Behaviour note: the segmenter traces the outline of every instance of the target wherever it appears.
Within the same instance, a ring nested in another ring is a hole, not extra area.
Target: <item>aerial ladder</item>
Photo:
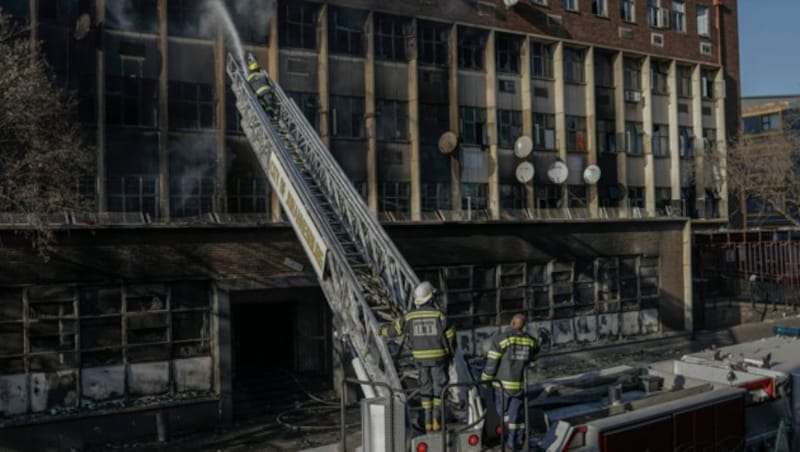
[[[418,435],[413,435],[408,420],[407,376],[400,372],[386,342],[379,336],[380,325],[404,314],[412,305],[413,292],[419,279],[364,202],[346,175],[297,106],[269,76],[262,70],[271,87],[269,112],[248,83],[243,63],[229,53],[226,66],[241,117],[242,128],[308,257],[332,312],[334,329],[349,349],[355,374],[362,383],[362,450],[370,452],[417,450],[421,441],[427,441],[425,450],[472,450],[476,436],[480,434],[484,412],[475,387],[461,391],[466,425],[458,434],[441,442],[432,437],[420,440]],[[469,370],[462,355],[457,353],[455,364],[459,380],[470,379]]]

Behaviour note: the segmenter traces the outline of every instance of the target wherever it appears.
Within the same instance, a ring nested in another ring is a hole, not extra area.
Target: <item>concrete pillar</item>
[[[531,87],[532,83],[531,64],[530,39],[525,35],[520,52],[521,84],[520,92],[522,109],[522,134],[531,138],[533,134],[532,107],[532,101],[533,99]],[[525,184],[525,188],[526,208],[532,211],[535,206],[535,200],[534,181],[532,180]],[[540,171],[540,168],[536,168],[535,171]]]
[[[373,20],[373,13],[369,12],[364,26],[365,44],[364,74],[365,86],[365,127],[367,138],[367,174],[368,204],[370,212],[377,216],[378,210],[377,156],[377,144],[376,121],[375,113],[376,109],[375,88],[375,66]]]
[[[728,189],[726,165],[727,151],[727,140],[726,111],[725,107],[726,99],[724,71],[721,69],[717,71],[714,84],[715,106],[716,129],[717,139],[717,154],[716,158],[719,162],[719,172],[721,179],[719,207],[719,211],[721,218],[728,219]]]
[[[449,116],[450,130],[456,133],[460,137],[459,96],[458,61],[458,25],[452,25],[450,32],[448,42],[449,66]],[[459,157],[459,152],[453,152],[450,159],[451,165],[451,191],[452,209],[456,211],[461,210],[461,167]]]
[[[586,124],[586,135],[585,140],[587,156],[587,166],[597,164],[597,143],[596,120],[596,91],[594,47],[589,47],[586,51],[584,64],[585,80],[585,102]],[[598,207],[597,184],[586,186],[588,201],[588,208],[590,217],[595,218],[598,216]]]
[[[220,213],[227,212],[227,179],[226,144],[225,140],[226,134],[226,92],[225,88],[226,76],[225,66],[226,58],[222,30],[217,30],[214,43],[215,70],[216,118],[216,185],[215,196],[213,202],[213,211]]]
[[[317,37],[318,49],[317,62],[319,103],[319,132],[321,140],[327,148],[330,148],[330,130],[329,116],[330,112],[329,99],[329,82],[328,59],[329,54],[328,49],[328,5],[323,3],[320,7],[317,22]]]
[[[168,48],[167,0],[158,0],[158,25],[159,33],[158,44],[161,57],[161,72],[159,76],[159,105],[158,128],[159,132],[158,147],[159,188],[158,209],[162,221],[170,221],[170,209],[169,200],[170,192],[168,142]]]
[[[273,18],[268,25],[268,41],[267,58],[267,71],[272,79],[278,84],[280,72],[279,67],[279,42],[277,12],[277,2],[273,2],[273,9],[271,17]],[[270,209],[272,222],[280,222],[282,210],[279,197],[275,190],[270,190]]]
[[[411,22],[411,34],[408,39],[414,44],[407,46],[408,50],[407,86],[408,96],[408,125],[410,144],[410,212],[412,221],[421,221],[421,185],[419,117],[419,88],[417,23],[415,18]]]
[[[95,189],[97,206],[96,209],[98,213],[103,212],[107,210],[106,155],[106,139],[105,135],[106,127],[105,76],[105,58],[103,46],[98,46],[96,52],[97,89],[96,94],[97,121],[96,140],[96,184]],[[106,0],[96,0],[96,19],[97,23],[105,23],[105,4]],[[37,0],[32,0],[32,4]]]
[[[618,52],[615,57],[613,66],[615,83],[614,102],[616,115],[615,118],[615,127],[617,143],[616,165],[617,171],[617,183],[627,186],[627,150],[625,146],[626,134],[625,135],[626,113],[626,104],[624,98],[625,89],[624,78],[624,53]],[[604,180],[606,184],[610,185],[615,182],[601,176],[601,180]],[[627,216],[627,211],[622,209],[623,214]]]
[[[702,100],[702,90],[701,69],[700,65],[695,65],[692,72],[692,110],[693,131],[695,138],[694,146],[695,150],[694,165],[695,189],[696,189],[695,198],[696,205],[700,208],[702,203],[704,203],[706,182],[705,177],[705,156],[706,152],[703,139]]]
[[[566,162],[567,158],[566,141],[566,125],[565,102],[564,60],[564,43],[560,41],[553,47],[553,73],[555,80],[554,84],[555,108],[556,144],[559,158]],[[563,206],[567,206],[568,202],[566,188],[566,184],[561,186],[561,197]],[[548,169],[542,168],[543,172]]]
[[[648,212],[655,213],[655,194],[654,171],[654,159],[652,151],[653,123],[652,115],[653,117],[652,101],[653,97],[652,90],[651,67],[651,56],[646,56],[642,65],[642,89],[643,115],[643,129],[644,139],[643,146],[645,165],[644,169],[645,191],[645,207]]]
[[[674,59],[670,64],[668,81],[669,91],[669,102],[668,111],[670,151],[669,155],[670,163],[670,177],[671,199],[672,205],[680,204],[680,162],[681,160],[680,153],[678,107],[678,96],[677,63]]]
[[[217,372],[215,372],[214,385],[219,397],[218,420],[225,424],[230,424],[233,419],[232,359],[232,340],[230,295],[227,289],[224,289],[213,283],[214,309],[213,321],[216,327],[215,344],[213,353],[215,357]]]
[[[484,56],[485,74],[486,104],[486,120],[487,134],[489,145],[489,156],[490,168],[488,180],[488,196],[487,205],[491,219],[500,219],[498,152],[497,119],[497,103],[496,99],[497,87],[497,82],[495,58],[495,44],[496,34],[494,30],[490,30],[488,34]]]
[[[694,330],[693,319],[693,300],[692,267],[692,234],[691,221],[687,220],[684,224],[682,235],[682,267],[683,285],[684,291],[683,295],[684,303],[684,330],[690,332]]]

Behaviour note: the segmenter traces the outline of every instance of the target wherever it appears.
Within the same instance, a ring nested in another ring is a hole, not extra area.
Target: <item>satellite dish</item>
[[[511,8],[517,4],[518,2],[518,0],[504,0],[504,5],[505,3],[506,8]]]
[[[443,154],[449,154],[453,152],[457,146],[458,142],[458,138],[456,134],[451,131],[447,131],[441,135],[438,143],[438,147],[439,151]]]
[[[583,173],[583,179],[585,183],[589,185],[593,185],[597,183],[601,176],[601,170],[598,166],[593,164],[588,166]]]
[[[533,143],[530,137],[526,136],[521,136],[515,141],[514,148],[514,153],[516,157],[521,158],[526,158],[531,152],[533,148]]]
[[[568,174],[568,169],[565,163],[560,160],[555,160],[549,167],[547,171],[547,175],[550,181],[555,184],[561,184],[565,182],[567,178]]]
[[[535,172],[533,165],[529,162],[525,161],[520,163],[517,167],[515,172],[516,178],[519,182],[524,184],[529,182],[533,179]]]

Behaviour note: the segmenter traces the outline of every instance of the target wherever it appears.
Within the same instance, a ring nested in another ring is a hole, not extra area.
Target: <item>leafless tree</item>
[[[0,10],[0,105],[0,215],[9,218],[24,218],[29,225],[25,231],[38,251],[45,253],[54,240],[54,227],[47,218],[57,213],[90,209],[89,200],[79,194],[78,181],[92,173],[93,154],[84,144],[82,133],[73,113],[75,102],[69,95],[56,89],[51,82],[47,65],[37,45],[32,43],[27,30],[14,22]]]
[[[780,129],[756,135],[744,135],[729,148],[726,161],[728,188],[731,197],[739,201],[735,207],[746,221],[748,200],[751,206],[758,205],[762,213],[768,212],[774,216],[778,216],[795,226],[800,226],[800,164],[800,132],[797,128],[797,115],[790,110],[785,110],[782,116],[783,120]]]

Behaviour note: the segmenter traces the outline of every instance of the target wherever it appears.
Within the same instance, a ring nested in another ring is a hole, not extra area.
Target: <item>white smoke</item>
[[[236,26],[246,27],[251,30],[268,30],[269,24],[272,19],[273,11],[276,5],[276,0],[226,0],[205,0],[206,12],[201,20],[204,27],[211,27],[221,30],[225,35],[228,44],[234,51],[240,63],[244,66],[245,54],[240,36]],[[233,18],[236,17],[236,23]]]

